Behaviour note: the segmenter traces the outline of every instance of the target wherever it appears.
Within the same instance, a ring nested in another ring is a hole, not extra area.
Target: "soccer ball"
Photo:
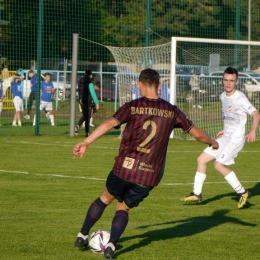
[[[99,229],[91,234],[89,241],[89,246],[92,252],[97,253],[103,254],[105,249],[106,244],[108,243],[110,238],[110,234],[109,232],[105,230]]]

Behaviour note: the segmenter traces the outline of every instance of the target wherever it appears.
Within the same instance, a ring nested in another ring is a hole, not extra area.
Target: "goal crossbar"
[[[177,54],[177,42],[186,42],[203,43],[220,44],[239,45],[256,46],[260,46],[260,42],[256,41],[249,41],[231,40],[217,39],[199,38],[179,37],[172,37],[171,40],[171,60],[170,81],[170,85],[175,87],[170,89],[170,103],[172,104],[176,104],[176,87],[175,89],[176,83],[176,74]]]

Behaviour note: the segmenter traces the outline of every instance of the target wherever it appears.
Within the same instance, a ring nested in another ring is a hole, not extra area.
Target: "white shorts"
[[[23,111],[23,101],[19,96],[15,96],[13,99],[13,102],[16,112],[21,111]]]
[[[225,165],[228,165],[235,164],[234,160],[242,149],[244,145],[245,141],[244,140],[239,142],[234,142],[220,138],[215,141],[217,141],[219,145],[219,149],[215,150],[212,149],[212,147],[208,147],[203,151],[206,153],[212,156],[216,159],[216,161],[221,163]]]
[[[2,105],[3,107],[2,103],[3,104],[1,100],[0,102],[0,114],[2,111]]]
[[[44,108],[48,111],[53,110],[53,107],[52,102],[41,101],[40,108],[40,110],[43,110]]]

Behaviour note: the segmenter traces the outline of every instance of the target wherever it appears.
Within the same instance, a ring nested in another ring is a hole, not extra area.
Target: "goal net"
[[[116,63],[118,72],[117,79],[117,87],[119,100],[121,105],[139,96],[137,85],[139,73],[145,68],[149,67],[157,70],[161,76],[162,89],[159,95],[164,99],[174,104],[178,105],[193,122],[197,126],[205,130],[210,136],[214,137],[223,127],[221,104],[219,100],[219,96],[224,90],[222,82],[223,72],[226,67],[232,66],[238,69],[239,73],[239,83],[237,88],[245,94],[253,105],[259,110],[260,98],[260,42],[222,40],[214,39],[184,38],[173,37],[171,42],[161,45],[144,48],[124,48],[107,46],[113,55]],[[185,139],[190,137],[179,129],[175,129],[174,134],[175,138]],[[250,117],[247,128],[250,129]],[[260,136],[258,130],[258,140]]]

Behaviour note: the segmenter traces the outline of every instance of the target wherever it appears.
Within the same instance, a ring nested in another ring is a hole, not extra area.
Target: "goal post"
[[[260,42],[247,41],[195,38],[172,37],[170,42],[156,46],[144,47],[120,47],[106,46],[114,57],[117,68],[117,78],[116,85],[118,92],[118,97],[120,106],[129,101],[137,97],[136,91],[138,76],[143,69],[149,67],[158,71],[161,77],[162,88],[158,96],[181,108],[189,118],[193,121],[195,125],[205,130],[210,136],[215,137],[218,132],[222,130],[223,124],[221,109],[221,104],[219,97],[224,90],[222,82],[223,72],[227,67],[232,66],[239,70],[239,83],[237,88],[245,94],[253,105],[259,110],[260,100]],[[174,138],[183,139],[189,139],[189,135],[185,134],[181,129],[174,129]],[[247,132],[250,127],[250,117],[247,126]],[[258,129],[257,138],[259,139],[260,135]],[[252,71],[248,72],[248,67],[251,67]]]
[[[214,138],[219,130],[223,128],[223,123],[221,109],[221,103],[218,96],[225,90],[222,83],[223,71],[230,66],[235,67],[239,72],[239,82],[236,88],[243,92],[254,106],[259,110],[260,98],[260,42],[252,41],[229,40],[197,38],[171,37],[171,58],[170,81],[170,102],[179,106],[194,123],[197,126],[205,130]],[[174,138],[185,138],[180,129],[175,129],[174,134]],[[249,131],[251,126],[251,117],[247,125],[247,131]],[[196,78],[196,84],[192,85],[191,78]],[[258,129],[257,137],[259,140],[260,136]],[[249,67],[253,71],[248,71]]]

